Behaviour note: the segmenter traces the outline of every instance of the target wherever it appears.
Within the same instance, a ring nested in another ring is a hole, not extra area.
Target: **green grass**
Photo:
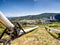
[[[51,22],[53,23],[46,24],[44,25],[51,27],[60,29],[60,22]]]
[[[3,26],[0,22],[0,35],[1,35],[5,28],[5,26]]]

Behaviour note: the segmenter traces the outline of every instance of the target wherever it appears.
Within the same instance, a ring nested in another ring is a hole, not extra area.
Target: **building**
[[[56,22],[55,16],[50,16],[50,22]]]

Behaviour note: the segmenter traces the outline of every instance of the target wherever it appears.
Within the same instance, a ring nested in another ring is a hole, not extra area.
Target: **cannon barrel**
[[[4,15],[0,10],[0,22],[10,30],[11,30],[15,27],[14,26]]]

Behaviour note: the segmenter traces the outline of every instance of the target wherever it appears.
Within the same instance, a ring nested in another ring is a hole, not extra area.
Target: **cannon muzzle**
[[[4,15],[0,10],[0,22],[10,30],[11,30],[15,27],[14,26]]]

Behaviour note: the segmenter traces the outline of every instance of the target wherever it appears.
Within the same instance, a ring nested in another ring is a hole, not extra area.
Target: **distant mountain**
[[[37,19],[48,18],[51,16],[55,16],[59,14],[60,14],[60,13],[43,13],[41,14],[35,15],[31,15],[19,17],[11,17],[8,19],[13,20],[21,20],[26,19],[30,20]]]

